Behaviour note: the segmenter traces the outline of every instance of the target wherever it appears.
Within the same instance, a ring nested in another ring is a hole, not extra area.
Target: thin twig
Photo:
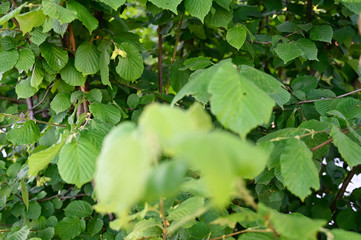
[[[353,91],[342,95],[330,98],[325,98],[310,100],[306,100],[298,102],[296,104],[313,103],[313,102],[330,100],[342,98],[356,93],[361,92],[361,89],[358,89]]]
[[[173,54],[171,60],[171,64],[173,64],[175,62],[178,45],[179,44],[181,28],[184,16],[184,13],[182,13],[180,20],[178,23],[178,26],[176,40],[174,47]],[[169,91],[170,81],[170,77],[168,77],[166,89],[166,93],[167,95]]]
[[[174,47],[173,54],[171,59],[171,63],[174,63],[176,57],[177,49],[179,43],[180,37],[181,28],[184,16],[184,13],[182,13],[180,20],[178,23],[177,35],[176,40]]]
[[[332,138],[326,141],[311,149],[311,151],[315,151],[332,142],[333,142],[333,139]]]
[[[257,41],[249,41],[252,43],[264,44],[265,45],[272,44],[272,41],[263,42]],[[298,31],[293,32],[283,37],[286,38],[287,38],[291,36],[300,32],[302,32],[302,30],[298,30]]]
[[[258,229],[260,230],[254,229],[246,229],[244,230],[243,230],[236,232],[230,234],[224,235],[223,236],[210,239],[208,240],[212,240],[225,239],[229,237],[236,236],[234,235],[239,235],[245,233],[252,233],[250,232],[257,233],[257,232],[264,233],[273,232],[272,229]]]
[[[353,169],[352,169],[344,180],[341,187],[336,196],[333,202],[330,207],[332,212],[334,212],[335,211],[337,206],[337,202],[342,198],[347,188],[347,187],[351,181],[353,177],[356,173],[360,167],[361,165],[356,165],[358,166],[353,167]]]
[[[164,212],[164,203],[162,198],[160,198],[160,210],[161,216],[163,223],[163,240],[166,240],[167,238],[167,223]]]
[[[69,37],[71,48],[73,52],[74,57],[75,59],[76,51],[76,43],[74,33],[74,32],[71,22],[68,26]],[[89,103],[86,99],[85,101],[83,101],[81,105],[80,104],[77,110],[77,114],[78,118],[82,113],[88,113],[89,111]],[[85,86],[80,86],[80,90],[84,93],[87,92],[87,87],[86,89],[87,83],[86,81],[84,85]]]
[[[35,121],[35,122],[44,124],[52,126],[62,127],[66,127],[68,126],[52,123],[43,121],[35,119],[31,119],[33,121]],[[2,113],[0,113],[0,116],[3,116],[12,118],[16,120],[17,119],[24,120],[28,121],[29,119],[24,117],[14,116],[10,114]]]
[[[162,29],[162,26],[159,25],[158,28],[158,79],[159,89],[159,93],[163,93],[163,78],[162,59],[163,49],[162,38],[162,34],[160,33]]]
[[[44,102],[48,93],[55,83],[54,83],[50,85],[47,90],[44,96],[40,102],[39,102],[31,108],[31,110],[34,109],[40,105]]]
[[[14,102],[22,104],[27,102],[25,101],[20,99],[16,99],[2,96],[0,96],[0,99]]]

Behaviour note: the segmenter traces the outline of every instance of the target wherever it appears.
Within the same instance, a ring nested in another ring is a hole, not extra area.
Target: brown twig
[[[295,103],[298,104],[311,103],[319,101],[330,100],[342,98],[359,92],[361,91],[361,89],[357,89],[357,90],[352,91],[342,95],[330,98],[323,98],[321,99],[307,100],[302,101]]]
[[[265,45],[272,44],[272,41],[263,42],[257,41],[249,41],[252,43],[264,44]],[[283,37],[286,38],[287,38],[291,36],[300,32],[302,32],[302,30],[298,30],[298,31],[293,32]]]
[[[40,102],[39,102],[31,108],[31,110],[34,109],[40,105],[45,101],[46,97],[50,90],[53,86],[55,83],[54,83],[50,85],[47,90],[44,96]]]
[[[344,180],[341,187],[336,196],[333,202],[330,207],[332,212],[334,212],[336,209],[337,203],[343,196],[347,188],[347,187],[351,181],[353,177],[356,173],[360,167],[361,165],[356,165],[358,166],[353,167],[353,169],[352,169]]]
[[[36,122],[52,126],[62,127],[66,127],[68,126],[52,123],[43,121],[39,120],[38,120],[34,118],[34,119],[31,120]],[[1,115],[3,116],[12,118],[16,120],[17,119],[28,121],[29,119],[24,117],[14,116],[10,114],[2,113],[0,113],[0,117]]]
[[[309,20],[311,20],[312,14],[312,6],[313,8],[312,0],[307,0],[307,8],[306,6],[307,10],[307,14],[306,15]]]
[[[249,232],[258,233],[256,232],[264,233],[273,232],[272,229],[258,229],[260,230],[254,229],[247,229],[239,231],[238,231],[230,234],[224,235],[223,236],[210,239],[208,240],[212,240],[225,239],[229,237],[236,236],[234,235],[239,235],[245,233],[251,233]]]
[[[159,89],[159,93],[163,93],[163,71],[162,66],[163,68],[162,59],[163,49],[162,38],[162,34],[160,33],[162,29],[162,26],[159,25],[158,28],[158,79]]]
[[[26,103],[26,101],[20,99],[16,99],[2,96],[0,96],[0,99],[14,102],[21,104]]]
[[[311,151],[315,151],[332,142],[333,142],[333,139],[332,138],[326,141],[311,149]]]
[[[171,63],[172,65],[175,61],[177,52],[178,44],[179,44],[181,28],[184,16],[184,13],[182,13],[180,20],[178,23],[178,26],[176,40],[174,47],[173,54],[171,59]],[[170,82],[170,77],[168,77],[166,90],[166,94],[168,94],[169,90]]]
[[[74,32],[71,22],[68,26],[68,27],[70,46],[73,52],[74,57],[75,59],[76,51],[76,43],[75,39]],[[80,104],[77,110],[77,116],[79,119],[79,116],[83,113],[88,113],[89,111],[89,103],[87,100],[83,101],[81,105]],[[80,86],[80,90],[85,93],[86,92],[88,91],[88,84],[86,81],[84,86]]]
[[[163,223],[163,240],[166,240],[167,238],[167,223],[164,212],[164,203],[162,198],[160,198],[160,212]]]

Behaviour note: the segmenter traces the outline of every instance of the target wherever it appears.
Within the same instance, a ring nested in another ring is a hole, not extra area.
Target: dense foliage
[[[360,173],[361,155],[361,103],[359,99],[361,70],[359,63],[361,40],[357,27],[361,2],[348,0],[281,1],[201,0],[46,0],[40,1],[2,0],[0,6],[0,193],[0,239],[237,239],[241,240],[268,239],[330,239],[338,240],[361,239],[361,188],[345,191],[353,177]]]

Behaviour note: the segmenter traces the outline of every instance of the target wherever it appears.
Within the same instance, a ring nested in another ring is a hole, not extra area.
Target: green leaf
[[[216,68],[212,68],[214,67],[204,70],[199,70],[193,73],[190,77],[189,81],[178,93],[173,99],[171,105],[173,105],[184,97],[190,95],[191,95],[196,99],[203,104],[206,104],[209,100],[211,96],[208,92],[208,86],[216,71]]]
[[[334,238],[334,240],[351,240],[349,239],[356,240],[361,240],[361,235],[355,232],[347,231],[340,229],[332,229],[331,232],[333,234]]]
[[[29,120],[22,124],[16,123],[18,124],[15,124],[14,128],[7,132],[7,139],[11,142],[16,145],[19,145],[32,144],[38,141],[40,137],[40,131],[38,127],[34,122],[34,121]]]
[[[70,97],[70,93],[60,92],[62,93],[58,93],[51,102],[50,105],[51,109],[55,111],[56,113],[57,114],[66,110],[68,110],[72,103],[71,104]]]
[[[124,239],[127,240],[140,239],[145,237],[149,238],[153,238],[155,239],[162,234],[161,226],[159,222],[158,222],[154,219],[143,219],[135,224],[132,232],[127,235]]]
[[[44,72],[43,67],[41,62],[42,61],[38,59],[35,64],[34,67],[30,81],[32,87],[36,89],[38,89],[40,84],[42,83],[44,76]]]
[[[253,178],[259,174],[264,169],[267,159],[267,155],[259,148],[247,142],[241,140],[240,138],[225,132],[198,133],[190,134],[177,138],[173,145],[169,144],[168,151],[173,155],[187,161],[195,169],[200,170],[206,182],[208,191],[210,192],[214,199],[215,204],[220,207],[225,205],[229,199],[236,180],[240,177],[249,178]],[[249,156],[253,156],[251,162]]]
[[[107,49],[104,49],[100,54],[99,64],[101,79],[103,85],[107,85],[111,87],[111,84],[109,80],[109,69],[110,59],[110,55]]]
[[[100,89],[94,89],[90,90],[90,92],[86,93],[85,94],[86,97],[88,101],[93,102],[101,102],[103,97],[102,93]]]
[[[176,14],[177,14],[177,6],[183,1],[181,0],[148,0],[152,3],[158,7],[164,9],[170,10]]]
[[[228,61],[211,68],[217,68],[209,85],[208,90],[212,95],[211,100],[211,111],[223,125],[225,127],[237,132],[240,136],[245,137],[250,130],[261,124],[266,123],[269,121],[275,102],[263,91],[240,74],[234,66]]]
[[[35,62],[35,57],[33,51],[29,48],[23,48],[19,50],[19,59],[15,66],[17,69],[22,70],[28,71],[34,64]]]
[[[168,215],[167,218],[168,221],[178,221],[199,210],[204,207],[205,203],[205,199],[201,197],[191,197],[180,204],[177,208],[173,209],[170,210]]]
[[[68,9],[77,13],[77,16],[79,20],[83,23],[85,27],[89,30],[90,34],[92,34],[93,30],[95,30],[98,26],[98,21],[89,11],[86,7],[79,3],[74,1],[71,1],[67,2],[67,9]]]
[[[101,121],[113,124],[117,124],[120,120],[121,118],[121,114],[120,110],[116,107],[112,105],[108,105],[96,102],[91,104],[90,103],[89,108],[90,112],[94,115],[95,119],[101,120]]]
[[[91,216],[93,211],[92,207],[88,202],[80,200],[75,200],[77,201],[72,201],[64,210],[65,215],[68,217],[73,216],[82,218],[89,217]]]
[[[331,130],[331,137],[332,135],[334,145],[337,147],[341,155],[351,168],[359,164],[361,164],[361,158],[360,151],[361,153],[361,148],[357,143],[353,141],[347,136],[338,129],[337,127],[333,126]]]
[[[127,81],[133,81],[137,79],[142,75],[144,68],[143,59],[137,48],[133,45],[129,43],[125,42],[120,45],[120,48],[126,53],[125,57],[120,56],[118,57],[119,61],[116,70],[120,77]]]
[[[116,11],[118,10],[118,8],[124,4],[125,4],[125,1],[127,0],[98,0],[101,2],[111,7]]]
[[[227,10],[230,10],[230,6],[232,2],[232,0],[212,0],[215,2],[219,5]]]
[[[5,15],[0,18],[0,25],[4,25],[6,23],[11,19],[18,15],[21,12],[22,8],[28,3],[25,3],[23,4],[18,7],[13,9],[12,11]]]
[[[9,234],[6,239],[9,240],[23,240],[27,239],[30,232],[30,229],[32,229],[28,226],[23,226],[20,230],[13,232],[9,233]]]
[[[45,19],[45,16],[41,10],[36,10],[38,11],[32,11],[22,14],[18,15],[15,17],[18,22],[20,26],[20,28],[23,33],[24,34],[30,32],[31,32],[34,27],[38,27],[42,25]]]
[[[318,55],[318,50],[314,42],[308,39],[302,38],[296,41],[296,43],[297,47],[303,52],[302,56],[306,59],[311,60],[317,60],[318,62],[317,53]]]
[[[161,197],[165,197],[170,196],[177,193],[177,191],[183,182],[187,169],[184,162],[171,160],[173,161],[163,162],[158,166],[153,169],[149,175],[147,182],[146,190],[145,195],[145,199],[150,201],[159,199]]]
[[[68,84],[72,86],[84,86],[86,79],[79,71],[78,72],[74,66],[74,65],[73,61],[69,61],[65,67],[60,71],[61,78]]]
[[[184,70],[189,69],[194,71],[195,70],[201,69],[209,66],[213,64],[211,60],[207,57],[201,56],[198,57],[190,58],[185,61],[184,64],[185,67],[179,70]]]
[[[30,202],[28,211],[24,212],[26,213],[26,217],[32,220],[34,220],[39,219],[39,218],[41,214],[41,206],[38,202],[34,201]]]
[[[130,108],[134,109],[138,106],[140,99],[138,95],[136,94],[133,94],[129,95],[127,99],[127,103]]]
[[[315,25],[311,30],[310,35],[310,39],[312,40],[326,42],[331,43],[333,35],[333,31],[331,26],[329,25]]]
[[[31,85],[31,80],[32,79],[28,78],[24,80],[23,80],[19,83],[16,86],[15,90],[18,97],[18,98],[22,98],[25,99],[30,97],[34,95],[37,91],[37,89],[33,88]]]
[[[6,72],[10,70],[14,67],[18,60],[19,56],[17,50],[13,50],[9,51],[1,51],[0,54],[0,72]]]
[[[260,233],[254,232],[256,233],[245,233],[239,236],[238,240],[274,240],[274,234],[272,233]]]
[[[270,219],[275,229],[280,235],[289,239],[299,240],[310,239],[316,239],[317,233],[321,227],[327,223],[325,220],[316,220],[310,219],[302,215],[297,213],[293,214],[285,214],[279,213],[275,211],[272,211]]]
[[[288,102],[290,98],[290,94],[288,92],[284,87],[282,83],[270,75],[254,68],[246,65],[242,65],[240,68],[240,74],[244,76],[247,79],[257,85],[260,89],[264,91],[281,107]]]
[[[29,209],[29,195],[28,190],[25,183],[24,184],[24,179],[22,179],[21,182],[21,191],[22,199],[27,210]]]
[[[290,61],[304,54],[303,53],[298,47],[297,43],[294,42],[290,43],[278,43],[275,49],[276,54],[283,60],[284,64],[286,64]]]
[[[296,139],[289,139],[286,143],[283,151],[280,157],[281,173],[284,178],[284,183],[289,191],[301,198],[302,202],[311,192],[310,188],[318,190],[320,186],[319,179],[319,174],[317,169],[315,165],[312,160],[312,152],[308,148],[304,142]]]
[[[216,5],[214,7],[214,12],[211,8],[211,10],[207,16],[206,15],[205,21],[208,26],[216,28],[221,27],[225,28],[226,29],[228,28],[228,24],[232,21],[233,16],[233,12],[225,9]]]
[[[40,50],[42,55],[43,56],[50,67],[57,72],[63,68],[64,68],[68,61],[68,55],[67,51],[60,48],[53,44],[46,42],[40,46]]]
[[[190,75],[190,71],[188,70],[181,70],[183,66],[182,62],[180,61],[176,61],[171,65],[170,69],[170,73],[169,80],[172,87],[174,91],[178,92],[188,81]]]
[[[95,168],[95,163],[98,153],[97,148],[90,142],[85,138],[81,137],[78,139],[73,139],[72,142],[68,143],[61,149],[59,157],[58,164],[59,173],[62,178],[65,182],[74,184],[80,188],[84,184],[92,180],[94,176]]]
[[[94,218],[90,220],[89,221],[87,225],[87,232],[89,232],[92,236],[100,232],[103,226],[103,220],[99,218]]]
[[[65,23],[69,23],[73,21],[77,18],[77,12],[63,7],[53,0],[42,0],[42,9],[45,15],[47,15],[58,20],[61,25]]]
[[[66,217],[64,218],[59,222],[55,225],[55,233],[61,237],[61,239],[65,239],[68,240],[73,239],[77,236],[79,235],[85,230],[86,226],[85,220],[76,217],[70,216],[72,217]]]
[[[46,149],[42,151],[40,151],[30,155],[29,159],[28,157],[29,173],[28,171],[29,176],[35,176],[39,173],[38,172],[46,168],[51,161],[53,159],[56,157],[64,145],[67,137],[69,135],[66,133],[61,136],[61,137],[58,143],[57,143]]]
[[[102,149],[97,161],[97,170],[95,176],[95,188],[97,199],[97,204],[94,209],[102,213],[115,212],[120,218],[121,223],[127,222],[126,216],[129,209],[141,198],[145,188],[150,166],[155,159],[154,150],[146,144],[146,139],[140,136],[136,130],[134,123],[127,122],[119,125],[115,128],[105,137]]]
[[[48,35],[48,34],[43,32],[41,28],[35,28],[31,33],[30,31],[30,36],[31,36],[30,40],[35,44],[39,46],[45,41]]]
[[[212,0],[199,0],[195,1],[191,0],[185,0],[185,7],[188,12],[193,16],[198,18],[203,22],[204,19],[210,10],[212,5]]]
[[[247,33],[246,29],[242,26],[238,25],[238,26],[231,27],[227,32],[226,39],[229,44],[238,50],[241,48],[244,43],[246,39]]]
[[[0,15],[5,15],[8,11],[10,7],[10,2],[3,2],[5,3],[1,3],[0,6]]]
[[[318,80],[316,77],[308,75],[304,75],[296,78],[292,80],[291,84],[291,88],[295,91],[297,90],[301,90],[304,92],[308,92],[311,90],[316,88],[318,84]]]
[[[139,125],[140,129],[150,135],[161,145],[166,146],[171,143],[172,139],[190,133],[201,131],[207,131],[211,129],[207,128],[202,128],[205,126],[199,126],[192,116],[186,112],[180,109],[174,108],[165,105],[153,104],[146,107],[143,112],[139,120]],[[156,119],[162,119],[161,122]],[[208,124],[205,124],[206,127]]]
[[[94,74],[98,72],[99,70],[99,53],[97,49],[92,43],[88,42],[83,42],[78,48],[76,52],[75,61],[75,68],[85,76],[86,75]]]

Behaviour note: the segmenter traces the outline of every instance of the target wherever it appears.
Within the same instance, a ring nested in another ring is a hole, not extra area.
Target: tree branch
[[[251,233],[251,232],[255,233],[259,232],[264,233],[273,232],[272,229],[246,229],[244,230],[238,231],[230,234],[224,235],[223,236],[210,239],[208,240],[212,240],[225,239],[229,237],[236,236],[234,235],[239,235],[245,233]]]
[[[158,28],[158,79],[159,89],[159,93],[163,93],[163,78],[162,59],[163,49],[162,38],[162,34],[160,33],[162,29],[162,26],[159,25]]]
[[[177,35],[173,53],[171,60],[171,64],[173,64],[175,61],[177,50],[179,42],[181,29],[182,24],[184,16],[184,13],[182,13],[180,20],[178,23]],[[170,82],[170,77],[168,77],[166,90],[166,94],[168,94],[169,90]]]
[[[34,118],[35,119],[30,119],[33,121],[35,121],[35,122],[44,124],[52,126],[62,127],[66,127],[68,126],[52,123],[43,121],[39,120],[38,120]],[[24,117],[14,116],[10,114],[2,113],[0,113],[0,116],[3,116],[12,118],[16,120],[17,119],[24,120],[26,121],[31,120],[29,119]]]
[[[76,43],[73,28],[71,22],[68,26],[68,27],[70,46],[73,52],[74,57],[75,59],[76,51]],[[88,113],[89,111],[89,102],[86,100],[78,107],[77,112],[77,117],[79,118],[80,115],[84,113]],[[86,92],[88,91],[88,84],[89,83],[85,82],[84,86],[80,86],[80,90],[85,93]]]
[[[314,102],[326,100],[330,100],[342,98],[353,94],[357,93],[361,91],[361,89],[356,89],[358,90],[355,90],[351,92],[338,96],[331,98],[313,99],[315,100],[306,100],[295,103],[297,104],[312,103]]]
[[[351,181],[353,177],[358,170],[361,166],[361,165],[356,165],[358,166],[353,167],[353,169],[352,169],[344,180],[341,187],[336,196],[336,197],[330,207],[332,212],[334,212],[335,211],[337,206],[337,202],[342,198],[347,188],[347,187]]]
[[[164,210],[164,203],[162,198],[160,198],[160,212],[163,223],[163,240],[166,240],[167,238],[167,225],[168,225],[165,217]]]
[[[21,104],[26,103],[26,101],[18,99],[11,98],[2,96],[0,96],[0,99],[14,102]]]

